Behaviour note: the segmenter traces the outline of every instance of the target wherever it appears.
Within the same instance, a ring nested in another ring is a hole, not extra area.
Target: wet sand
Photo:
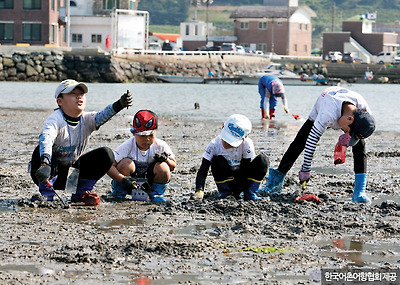
[[[321,139],[313,163],[312,181],[303,192],[296,176],[302,161],[298,160],[287,176],[283,196],[257,201],[216,200],[216,187],[211,176],[207,179],[205,200],[201,202],[187,201],[193,191],[196,173],[204,150],[209,141],[219,134],[221,123],[195,121],[179,118],[162,118],[157,136],[168,142],[177,157],[178,164],[166,193],[167,203],[159,205],[144,202],[116,201],[109,198],[110,178],[104,177],[96,185],[94,191],[102,196],[104,201],[98,208],[74,205],[65,210],[60,202],[30,202],[30,198],[39,192],[27,173],[27,164],[36,145],[39,132],[44,120],[52,111],[46,110],[39,111],[0,109],[0,129],[2,135],[0,177],[0,216],[2,227],[0,234],[0,283],[5,284],[282,284],[320,284],[320,268],[375,268],[394,269],[400,267],[398,238],[399,238],[400,195],[399,134],[378,131],[367,140],[368,160],[368,192],[373,199],[372,206],[355,204],[350,201],[353,187],[352,154],[348,152],[346,164],[333,166],[333,147],[340,133],[328,130]],[[273,125],[254,122],[252,136],[257,152],[264,151],[269,155],[272,167],[276,168],[280,159],[301,125],[294,120],[293,125],[280,125],[279,120]],[[129,125],[133,111],[126,109],[92,135],[89,149],[107,145],[113,149],[129,137]],[[322,201],[321,206],[313,203],[294,204],[293,199],[304,193],[316,194]],[[68,201],[70,197],[58,190],[59,195]]]

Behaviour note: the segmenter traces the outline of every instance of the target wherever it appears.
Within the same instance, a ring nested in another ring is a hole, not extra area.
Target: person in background
[[[248,136],[252,129],[252,125],[248,118],[243,115],[235,114],[229,117],[224,124],[221,133],[209,143],[204,153],[201,165],[197,173],[196,179],[195,192],[191,195],[191,200],[202,200],[204,196],[204,188],[207,175],[210,167],[219,192],[219,198],[223,199],[231,195],[238,199],[243,191],[245,200],[256,200],[260,198],[256,194],[259,189],[259,186],[267,171],[269,166],[269,160],[263,152],[255,157],[254,145],[252,141]]]
[[[258,86],[258,91],[261,98],[260,105],[262,118],[263,120],[268,119],[274,119],[275,115],[275,112],[277,104],[277,97],[281,97],[284,109],[286,113],[289,113],[288,104],[287,100],[284,93],[285,93],[284,87],[282,81],[278,77],[271,75],[264,75],[259,79]],[[265,99],[268,98],[269,102],[269,113],[267,114],[265,113],[266,105]]]
[[[125,198],[127,194],[132,195],[132,200],[147,201],[147,196],[141,192],[146,192],[152,202],[165,202],[164,193],[171,176],[171,172],[175,169],[176,165],[175,156],[166,142],[156,137],[158,126],[158,120],[156,114],[149,110],[140,110],[134,116],[131,131],[133,137],[121,144],[114,152],[115,160],[108,174],[112,179],[112,196],[119,198]],[[136,190],[141,183],[139,191]]]
[[[366,193],[367,165],[367,157],[364,139],[370,136],[375,131],[375,120],[371,114],[370,108],[365,100],[360,94],[342,87],[329,87],[318,98],[310,114],[308,119],[303,125],[285,153],[277,169],[270,169],[268,180],[266,187],[260,190],[260,195],[265,196],[271,194],[281,194],[283,183],[286,174],[290,169],[304,149],[304,160],[299,175],[299,179],[301,184],[310,180],[311,164],[318,141],[327,128],[331,128],[337,130],[341,129],[344,133],[338,138],[338,145],[347,147],[351,145],[354,158],[354,163],[355,181],[352,200],[357,203],[370,203],[371,201]]]
[[[88,89],[86,84],[70,79],[61,82],[56,88],[55,97],[58,107],[45,121],[39,136],[39,144],[35,149],[32,156],[30,173],[33,180],[39,187],[39,191],[48,201],[52,201],[55,194],[54,189],[65,190],[69,171],[73,169],[79,173],[76,188],[71,197],[71,202],[85,202],[85,193],[91,192],[95,184],[110,168],[114,160],[113,151],[107,147],[101,147],[88,152],[84,153],[88,143],[91,133],[96,130],[123,109],[132,105],[132,95],[128,90],[121,98],[114,103],[109,105],[103,110],[99,112],[85,112],[86,102],[86,96]]]

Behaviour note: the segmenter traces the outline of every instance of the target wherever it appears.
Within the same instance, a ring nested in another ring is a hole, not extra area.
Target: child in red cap
[[[147,194],[152,202],[164,202],[165,198],[163,196],[171,176],[171,172],[175,169],[176,163],[175,157],[167,143],[160,139],[156,138],[156,134],[158,126],[158,120],[156,114],[149,110],[140,110],[134,116],[131,130],[133,137],[120,145],[114,152],[115,160],[108,174],[113,179],[112,184],[112,196],[119,198],[124,198],[128,194],[132,194],[132,200],[147,201]]]

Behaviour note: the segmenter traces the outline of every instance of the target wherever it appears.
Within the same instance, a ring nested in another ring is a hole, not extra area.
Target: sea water
[[[244,115],[254,122],[259,122],[260,116],[260,98],[257,85],[229,84],[181,84],[159,83],[87,83],[89,90],[87,97],[87,111],[97,111],[109,104],[119,99],[121,95],[129,89],[133,95],[134,101],[132,108],[133,112],[143,108],[150,109],[162,116],[174,116],[203,121],[223,121],[232,114],[239,113]],[[377,122],[377,131],[383,131],[396,132],[400,131],[400,85],[394,84],[343,84],[342,86],[360,93],[367,101]],[[0,108],[23,109],[39,110],[56,108],[54,93],[58,83],[18,82],[1,82]],[[290,112],[307,118],[318,96],[322,93],[326,86],[285,86]],[[277,118],[282,121],[292,121],[293,117],[284,114],[281,100],[278,100]],[[200,108],[195,110],[194,103],[199,103]]]

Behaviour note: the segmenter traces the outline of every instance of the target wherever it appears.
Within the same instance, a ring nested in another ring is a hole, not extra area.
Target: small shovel
[[[46,183],[49,188],[54,191],[55,195],[59,198],[63,205],[64,209],[66,209],[70,207],[64,203],[66,202],[63,201],[63,200],[58,194],[53,187],[53,186],[48,180]]]

